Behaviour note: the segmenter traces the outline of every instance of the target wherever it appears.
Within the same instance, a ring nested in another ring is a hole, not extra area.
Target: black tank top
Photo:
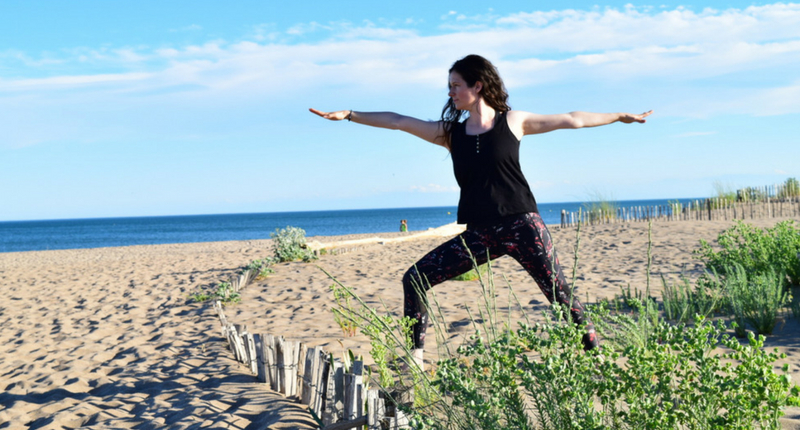
[[[466,121],[453,125],[451,137],[451,154],[455,176],[461,190],[457,218],[459,224],[490,224],[506,216],[538,211],[537,204],[528,184],[522,173],[519,162],[519,152],[520,142],[508,127],[506,113],[499,113],[494,126],[491,130],[477,136],[466,134]]]

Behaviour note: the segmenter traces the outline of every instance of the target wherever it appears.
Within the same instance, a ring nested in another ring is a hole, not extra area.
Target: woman
[[[508,95],[497,69],[482,56],[470,55],[455,62],[449,71],[449,97],[439,121],[424,121],[390,112],[358,112],[351,110],[324,112],[310,108],[310,112],[333,121],[346,120],[375,127],[401,130],[450,150],[456,179],[461,189],[457,218],[459,223],[467,225],[466,231],[428,253],[406,272],[403,278],[405,301],[405,315],[418,320],[413,328],[414,356],[421,368],[428,317],[422,296],[427,289],[470,270],[473,264],[470,255],[480,264],[507,254],[518,261],[534,279],[549,301],[569,305],[572,321],[579,325],[585,322],[583,305],[571,293],[555,253],[548,230],[539,215],[535,199],[522,173],[519,163],[519,145],[523,136],[549,132],[554,130],[601,126],[616,122],[643,123],[652,110],[642,114],[573,112],[565,114],[544,115],[512,110],[507,103]],[[585,350],[595,348],[598,343],[592,324],[587,324],[587,330],[582,340]],[[467,119],[459,122],[466,112]]]

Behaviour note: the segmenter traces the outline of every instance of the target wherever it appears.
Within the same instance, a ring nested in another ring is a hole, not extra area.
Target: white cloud
[[[800,4],[774,4],[740,9],[691,11],[685,8],[655,11],[644,8],[569,10],[518,13],[500,17],[492,14],[468,17],[453,10],[441,19],[450,25],[460,18],[464,25],[433,35],[421,35],[416,23],[301,23],[280,34],[272,24],[253,28],[245,41],[210,40],[203,44],[180,47],[156,47],[82,48],[34,58],[28,53],[8,51],[0,55],[0,69],[13,70],[0,79],[0,109],[12,109],[7,94],[24,95],[20,108],[40,112],[38,103],[80,106],[90,93],[94,102],[125,108],[125,103],[183,103],[188,111],[200,105],[251,105],[268,99],[273,106],[284,105],[303,95],[318,97],[347,94],[350,99],[371,99],[378,95],[391,98],[401,94],[440,91],[444,97],[445,71],[456,58],[476,51],[496,62],[512,92],[529,88],[541,93],[551,86],[574,86],[600,91],[645,91],[661,105],[659,112],[690,116],[719,115],[733,112],[758,115],[800,112],[800,82],[786,80],[800,69]],[[314,42],[302,37],[314,34]]]

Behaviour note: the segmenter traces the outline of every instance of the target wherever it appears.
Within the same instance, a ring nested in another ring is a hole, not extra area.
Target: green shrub
[[[785,275],[777,274],[771,270],[765,273],[748,274],[742,265],[735,264],[725,269],[724,283],[737,326],[737,335],[743,335],[744,324],[746,323],[753,327],[759,334],[771,334],[776,324],[779,310],[789,301],[789,295],[785,287]]]
[[[800,231],[796,230],[794,220],[788,220],[776,224],[773,228],[760,229],[740,221],[733,227],[725,231],[718,236],[718,242],[721,249],[717,251],[705,240],[700,239],[700,248],[694,252],[696,258],[703,260],[708,268],[723,274],[726,268],[737,264],[741,265],[748,274],[766,274],[773,270],[779,273],[784,272],[794,286],[800,284],[800,260],[798,256],[800,249]]]
[[[796,287],[791,289],[792,291],[789,298],[790,302],[790,306],[794,317],[800,319],[800,288]]]
[[[411,364],[408,336],[409,321],[390,315],[380,316],[348,290],[363,306],[354,320],[372,340],[374,358],[378,368],[376,384],[388,394],[395,392],[398,385],[410,379],[417,394],[413,409],[399,404],[410,416],[413,428],[422,429],[644,429],[778,429],[783,407],[791,405],[800,406],[800,392],[787,375],[775,371],[773,365],[783,356],[763,350],[764,337],[751,336],[746,346],[723,334],[726,330],[723,322],[712,323],[701,316],[694,317],[693,326],[671,324],[660,318],[655,303],[648,299],[641,303],[632,297],[633,313],[611,315],[604,307],[596,307],[589,313],[604,341],[602,351],[582,352],[581,339],[585,329],[564,321],[565,310],[558,305],[551,306],[542,324],[521,323],[515,331],[501,321],[493,304],[494,287],[487,284],[480,318],[472,318],[475,332],[468,341],[456,348],[438,331],[447,325],[437,320],[442,315],[434,301],[429,313],[439,341],[440,358],[430,375],[410,369],[411,376],[400,374],[389,364],[391,356]],[[608,326],[618,331],[618,339],[609,334]],[[726,346],[728,353],[714,352],[721,346]]]
[[[270,235],[273,240],[274,245],[275,257],[278,262],[283,262],[300,260],[308,262],[317,259],[313,251],[307,248],[306,244],[305,231],[300,228],[288,226],[284,229],[278,229]]]
[[[716,278],[700,277],[693,288],[690,281],[686,278],[682,278],[676,285],[669,285],[662,275],[662,295],[665,317],[669,320],[681,323],[691,322],[696,314],[707,317],[720,310],[727,303],[723,287],[717,282]]]

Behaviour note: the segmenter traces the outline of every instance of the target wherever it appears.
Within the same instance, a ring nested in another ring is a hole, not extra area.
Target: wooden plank
[[[367,416],[363,416],[352,420],[344,421],[327,426],[324,427],[324,430],[346,430],[363,426],[367,424]]]
[[[236,330],[234,335],[234,339],[236,346],[236,352],[237,360],[242,363],[246,363],[246,352],[244,342],[242,336],[243,333],[246,332],[246,326],[241,324],[233,324]]]
[[[343,413],[343,365],[341,361],[335,360],[329,370],[327,376],[324,405],[325,407],[322,418],[324,424],[327,425],[340,421]]]
[[[266,335],[263,339],[263,351],[265,359],[266,378],[266,384],[267,382],[273,391],[278,391],[277,380],[277,362],[276,343],[273,335]]]
[[[409,429],[410,427],[410,421],[406,415],[400,410],[395,410],[395,416],[391,422],[390,429],[394,430]]]
[[[307,405],[311,405],[311,399],[312,391],[311,387],[312,383],[313,367],[313,348],[307,351],[305,359],[303,377],[303,387],[302,392],[300,398],[300,403]]]
[[[256,357],[256,370],[257,380],[262,383],[267,383],[267,376],[266,359],[264,353],[264,349],[263,334],[253,334],[253,340],[255,349]]]
[[[323,415],[327,377],[330,370],[330,366],[324,350],[319,346],[317,356],[317,363],[318,361],[317,371],[315,375],[315,384],[314,391],[315,407],[314,409],[318,417]]]
[[[359,416],[363,415],[363,365],[363,361],[354,361],[351,372],[345,375],[345,400],[344,398],[345,419],[352,420]]]
[[[233,331],[235,330],[232,324],[228,324],[228,325],[224,327],[223,333],[225,337],[228,341],[229,348],[232,354],[235,356],[236,352],[235,347],[235,343],[233,339]]]
[[[286,347],[285,340],[282,336],[277,338],[275,344],[276,360],[276,391],[283,394],[286,394],[285,381],[285,372],[287,365],[284,351]]]
[[[256,346],[254,336],[253,334],[248,332],[246,335],[246,338],[248,347],[247,349],[249,365],[252,373],[257,375],[258,371],[259,363],[256,350]]]
[[[297,392],[297,387],[296,380],[297,376],[299,343],[296,341],[285,341],[284,358],[285,363],[283,380],[286,390],[284,394],[288,397],[296,396]]]
[[[380,398],[379,389],[372,389],[367,392],[366,400],[367,404],[367,419],[368,417],[367,425],[369,430],[381,430],[381,424],[385,415],[385,407],[383,399]]]
[[[297,356],[297,392],[296,390],[297,396],[302,402],[303,396],[305,393],[305,387],[306,367],[305,365],[307,349],[305,343],[301,343],[298,347]]]

